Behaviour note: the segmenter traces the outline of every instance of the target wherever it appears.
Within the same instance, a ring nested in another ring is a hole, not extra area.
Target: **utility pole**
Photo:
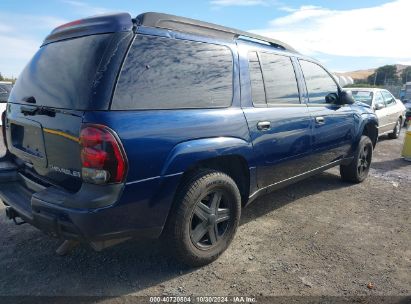
[[[376,81],[378,72],[376,69],[374,80],[374,86],[376,86]]]

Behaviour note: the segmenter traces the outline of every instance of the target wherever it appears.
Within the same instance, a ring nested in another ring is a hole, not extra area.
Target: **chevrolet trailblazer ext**
[[[164,237],[177,257],[189,265],[200,266],[215,260],[228,247],[236,232],[242,207],[259,196],[335,166],[340,165],[342,180],[361,183],[367,176],[378,134],[376,117],[367,105],[354,102],[349,93],[342,91],[328,71],[319,63],[298,53],[289,46],[279,41],[195,20],[158,13],[144,13],[133,20],[128,13],[92,17],[72,22],[54,29],[22,72],[10,95],[4,125],[7,153],[0,164],[0,196],[6,207],[6,215],[16,222],[27,222],[54,237],[87,242],[97,250],[134,237]]]

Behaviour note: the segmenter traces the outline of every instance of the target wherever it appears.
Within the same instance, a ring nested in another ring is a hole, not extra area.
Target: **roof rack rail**
[[[148,12],[137,16],[135,20],[137,26],[143,26],[166,29],[179,31],[189,33],[233,40],[239,39],[257,42],[260,43],[268,44],[276,48],[293,52],[297,52],[294,48],[278,40],[239,30],[193,19],[160,13]]]

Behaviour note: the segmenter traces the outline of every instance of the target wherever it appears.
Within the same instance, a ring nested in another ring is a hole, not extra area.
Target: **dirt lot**
[[[377,146],[370,176],[363,184],[353,185],[341,182],[337,168],[261,198],[243,211],[241,226],[232,245],[219,260],[208,266],[197,269],[187,269],[173,261],[158,241],[142,241],[125,243],[98,253],[84,245],[68,257],[57,257],[54,252],[60,241],[51,239],[29,225],[16,226],[5,218],[3,204],[0,208],[0,295],[105,295],[109,296],[126,295],[333,295],[411,295],[411,163],[400,159],[400,152],[404,135],[399,139],[393,140],[382,138]],[[368,282],[373,282],[375,288],[367,289]]]

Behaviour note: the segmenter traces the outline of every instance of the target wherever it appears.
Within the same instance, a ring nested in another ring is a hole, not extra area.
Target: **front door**
[[[313,152],[312,165],[313,169],[327,165],[342,158],[348,153],[353,141],[355,132],[354,123],[354,114],[350,105],[339,105],[335,103],[337,97],[339,93],[339,89],[333,77],[322,67],[316,63],[304,60],[299,60],[306,84],[308,108],[311,116],[312,138],[311,140]]]
[[[395,126],[398,122],[399,116],[398,110],[396,106],[396,101],[393,95],[389,92],[383,89],[382,93],[386,106],[387,124],[386,128],[386,132],[389,132],[394,130]]]
[[[390,130],[390,117],[388,109],[383,97],[383,96],[380,91],[375,91],[374,96],[374,102],[373,100],[375,113],[378,118],[379,125],[378,130],[379,134],[382,134]],[[392,129],[394,128],[393,126]]]

